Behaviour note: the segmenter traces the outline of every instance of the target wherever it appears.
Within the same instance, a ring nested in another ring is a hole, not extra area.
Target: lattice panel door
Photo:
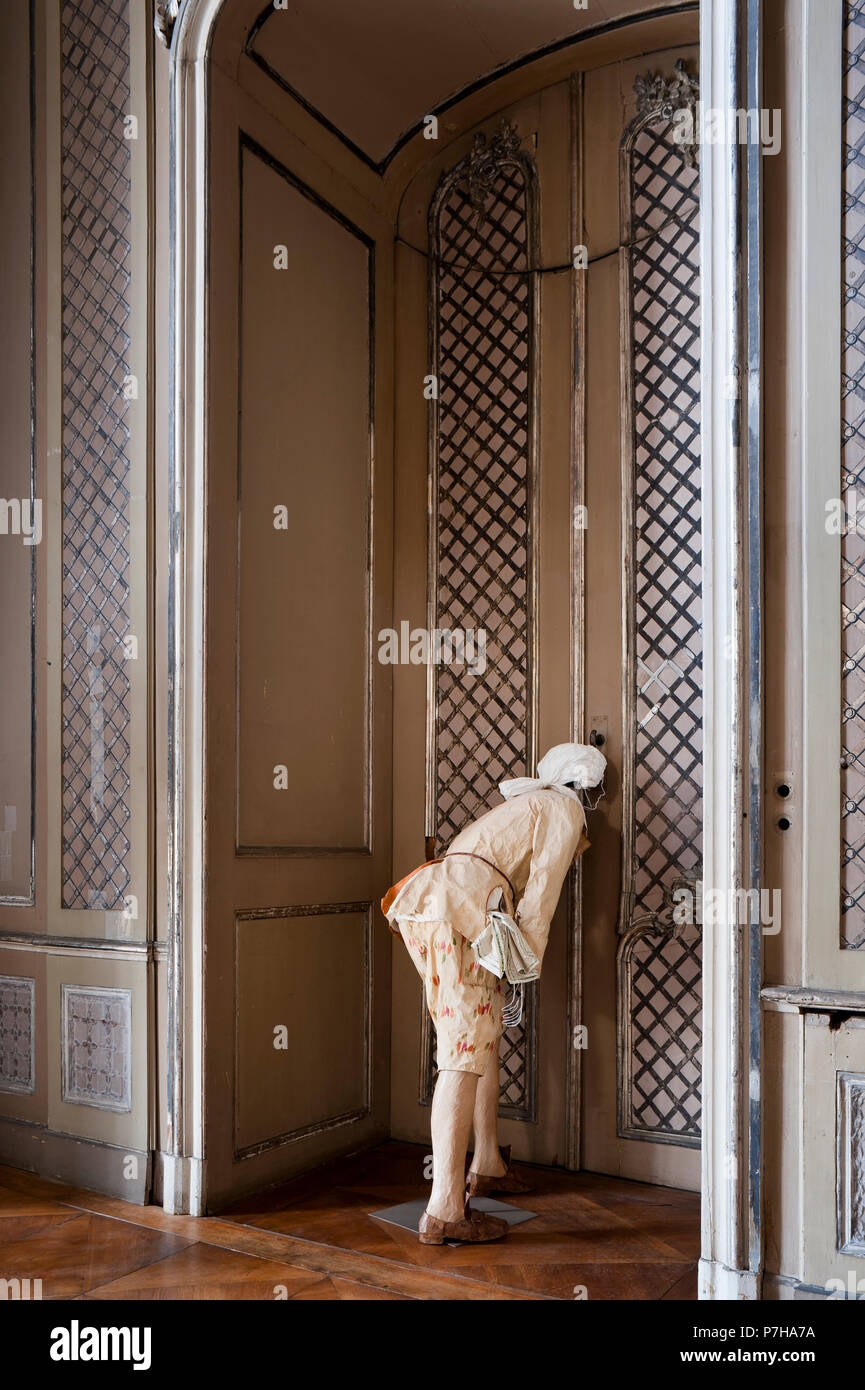
[[[626,228],[627,286],[630,313],[631,437],[627,452],[633,513],[627,519],[631,552],[625,733],[626,842],[620,962],[620,1134],[697,1145],[700,1133],[701,933],[695,919],[702,850],[702,666],[699,297],[699,178],[696,164],[674,139],[670,104],[648,101],[624,138],[623,177],[629,180],[630,226]],[[674,925],[669,918],[673,889],[683,886],[692,892],[692,921]],[[659,94],[669,100],[670,88],[690,94],[695,84],[682,72]]]
[[[514,132],[505,126],[488,147],[481,136],[471,155],[444,178],[431,207],[431,310],[434,370],[438,383],[432,442],[431,629],[486,633],[486,670],[475,674],[469,663],[436,665],[433,670],[428,796],[428,833],[443,847],[470,821],[498,802],[497,783],[508,776],[523,775],[533,759],[532,456],[534,441],[533,363],[535,350],[534,208],[536,175]],[[536,987],[528,987],[523,1023],[505,1033],[501,1046],[501,1113],[524,1119],[534,1115]],[[424,1092],[432,1094],[435,1037],[427,1021],[428,1066]]]
[[[842,346],[842,485],[843,515],[856,518],[865,498],[865,0],[849,0],[845,5],[843,35],[843,75]],[[841,756],[841,948],[865,950],[865,537],[856,523],[845,528],[841,538],[842,663]]]
[[[129,882],[130,686],[122,643],[129,626],[129,430],[124,385],[128,373],[131,205],[129,141],[124,138],[124,120],[129,112],[129,0],[65,0],[62,7],[63,395],[63,645],[62,724],[63,846],[62,904],[68,908],[108,909],[122,904]]]

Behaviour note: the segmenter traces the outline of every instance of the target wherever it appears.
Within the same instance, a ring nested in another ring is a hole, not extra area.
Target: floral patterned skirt
[[[478,963],[470,942],[447,922],[397,918],[400,934],[425,985],[426,1002],[435,1027],[437,1040],[436,1057],[438,1070],[469,1071],[483,1076],[490,1056],[495,1050],[502,1029],[501,1018],[506,985]]]

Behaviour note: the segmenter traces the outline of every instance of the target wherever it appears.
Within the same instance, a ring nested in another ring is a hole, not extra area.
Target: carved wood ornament
[[[519,155],[521,140],[518,131],[504,118],[499,128],[487,145],[485,133],[479,132],[475,135],[471,151],[465,159],[462,182],[479,222],[483,220],[491,197],[494,183],[505,163]]]
[[[182,0],[155,0],[154,15],[154,29],[166,48],[170,47],[174,28]]]
[[[677,113],[688,112],[688,117],[685,122],[677,123],[678,128],[689,138],[677,140],[685,164],[690,167],[696,166],[698,155],[697,105],[699,97],[699,80],[688,73],[683,58],[675,62],[674,76],[668,79],[659,73],[636,78],[634,88],[637,98],[637,116],[651,113],[670,121]]]

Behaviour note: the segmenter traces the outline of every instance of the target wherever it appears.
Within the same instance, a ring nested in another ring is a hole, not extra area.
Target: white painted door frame
[[[211,34],[224,0],[185,0],[171,31],[175,3],[160,4],[171,45],[172,343],[171,747],[170,766],[169,1112],[170,1136],[164,1188],[167,1210],[200,1212],[204,1205],[203,1048],[203,570],[205,523],[206,382],[207,60]],[[759,480],[759,337],[754,338],[759,242],[759,166],[744,148],[722,144],[702,148],[703,397],[705,685],[705,884],[730,890],[759,886],[760,728],[749,712],[759,708],[760,664],[759,602],[754,623],[750,598],[760,587]],[[759,1163],[759,1031],[760,927],[704,922],[705,998],[702,1298],[756,1298],[760,1294]],[[701,84],[704,107],[737,108],[757,81],[759,0],[706,0],[701,17]]]
[[[762,852],[762,730],[760,333],[760,146],[701,142],[702,288],[702,439],[704,555],[704,892],[720,889],[727,904],[737,904],[739,891],[760,887]],[[702,1243],[699,1296],[704,1299],[755,1299],[761,1296],[762,1249],[760,1175],[760,998],[762,943],[758,909],[752,907],[752,922],[716,921],[704,910],[704,998]],[[701,9],[701,113],[760,107],[760,0],[712,0]]]
[[[163,1173],[163,1203],[168,1212],[202,1214],[206,1205],[204,1107],[204,661],[205,461],[206,457],[208,145],[208,57],[212,32],[225,0],[189,0],[179,8],[174,0],[157,4],[157,27],[170,44],[171,350],[171,440],[169,578],[169,898],[167,1144]]]

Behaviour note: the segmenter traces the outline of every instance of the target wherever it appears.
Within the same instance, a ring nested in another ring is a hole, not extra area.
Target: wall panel
[[[42,532],[42,499],[36,497],[35,446],[34,264],[31,249],[35,212],[35,191],[32,184],[33,94],[31,90],[31,5],[20,3],[10,8],[4,33],[3,75],[0,84],[0,124],[5,140],[0,170],[0,230],[4,250],[0,266],[0,295],[4,308],[4,331],[0,345],[0,408],[3,424],[3,451],[0,463],[0,637],[0,705],[3,715],[0,725],[0,902],[19,906],[33,903],[35,862],[34,838],[36,550]]]
[[[237,1157],[363,1116],[370,1106],[371,910],[360,904],[336,904],[239,915],[236,923],[235,1084],[235,1148]]]
[[[237,841],[241,850],[348,850],[368,847],[369,783],[370,575],[372,329],[373,295],[371,244],[366,236],[263,153],[245,144],[242,150],[241,386],[239,435],[238,648],[238,784]],[[279,783],[279,766],[287,769],[285,783]]]

